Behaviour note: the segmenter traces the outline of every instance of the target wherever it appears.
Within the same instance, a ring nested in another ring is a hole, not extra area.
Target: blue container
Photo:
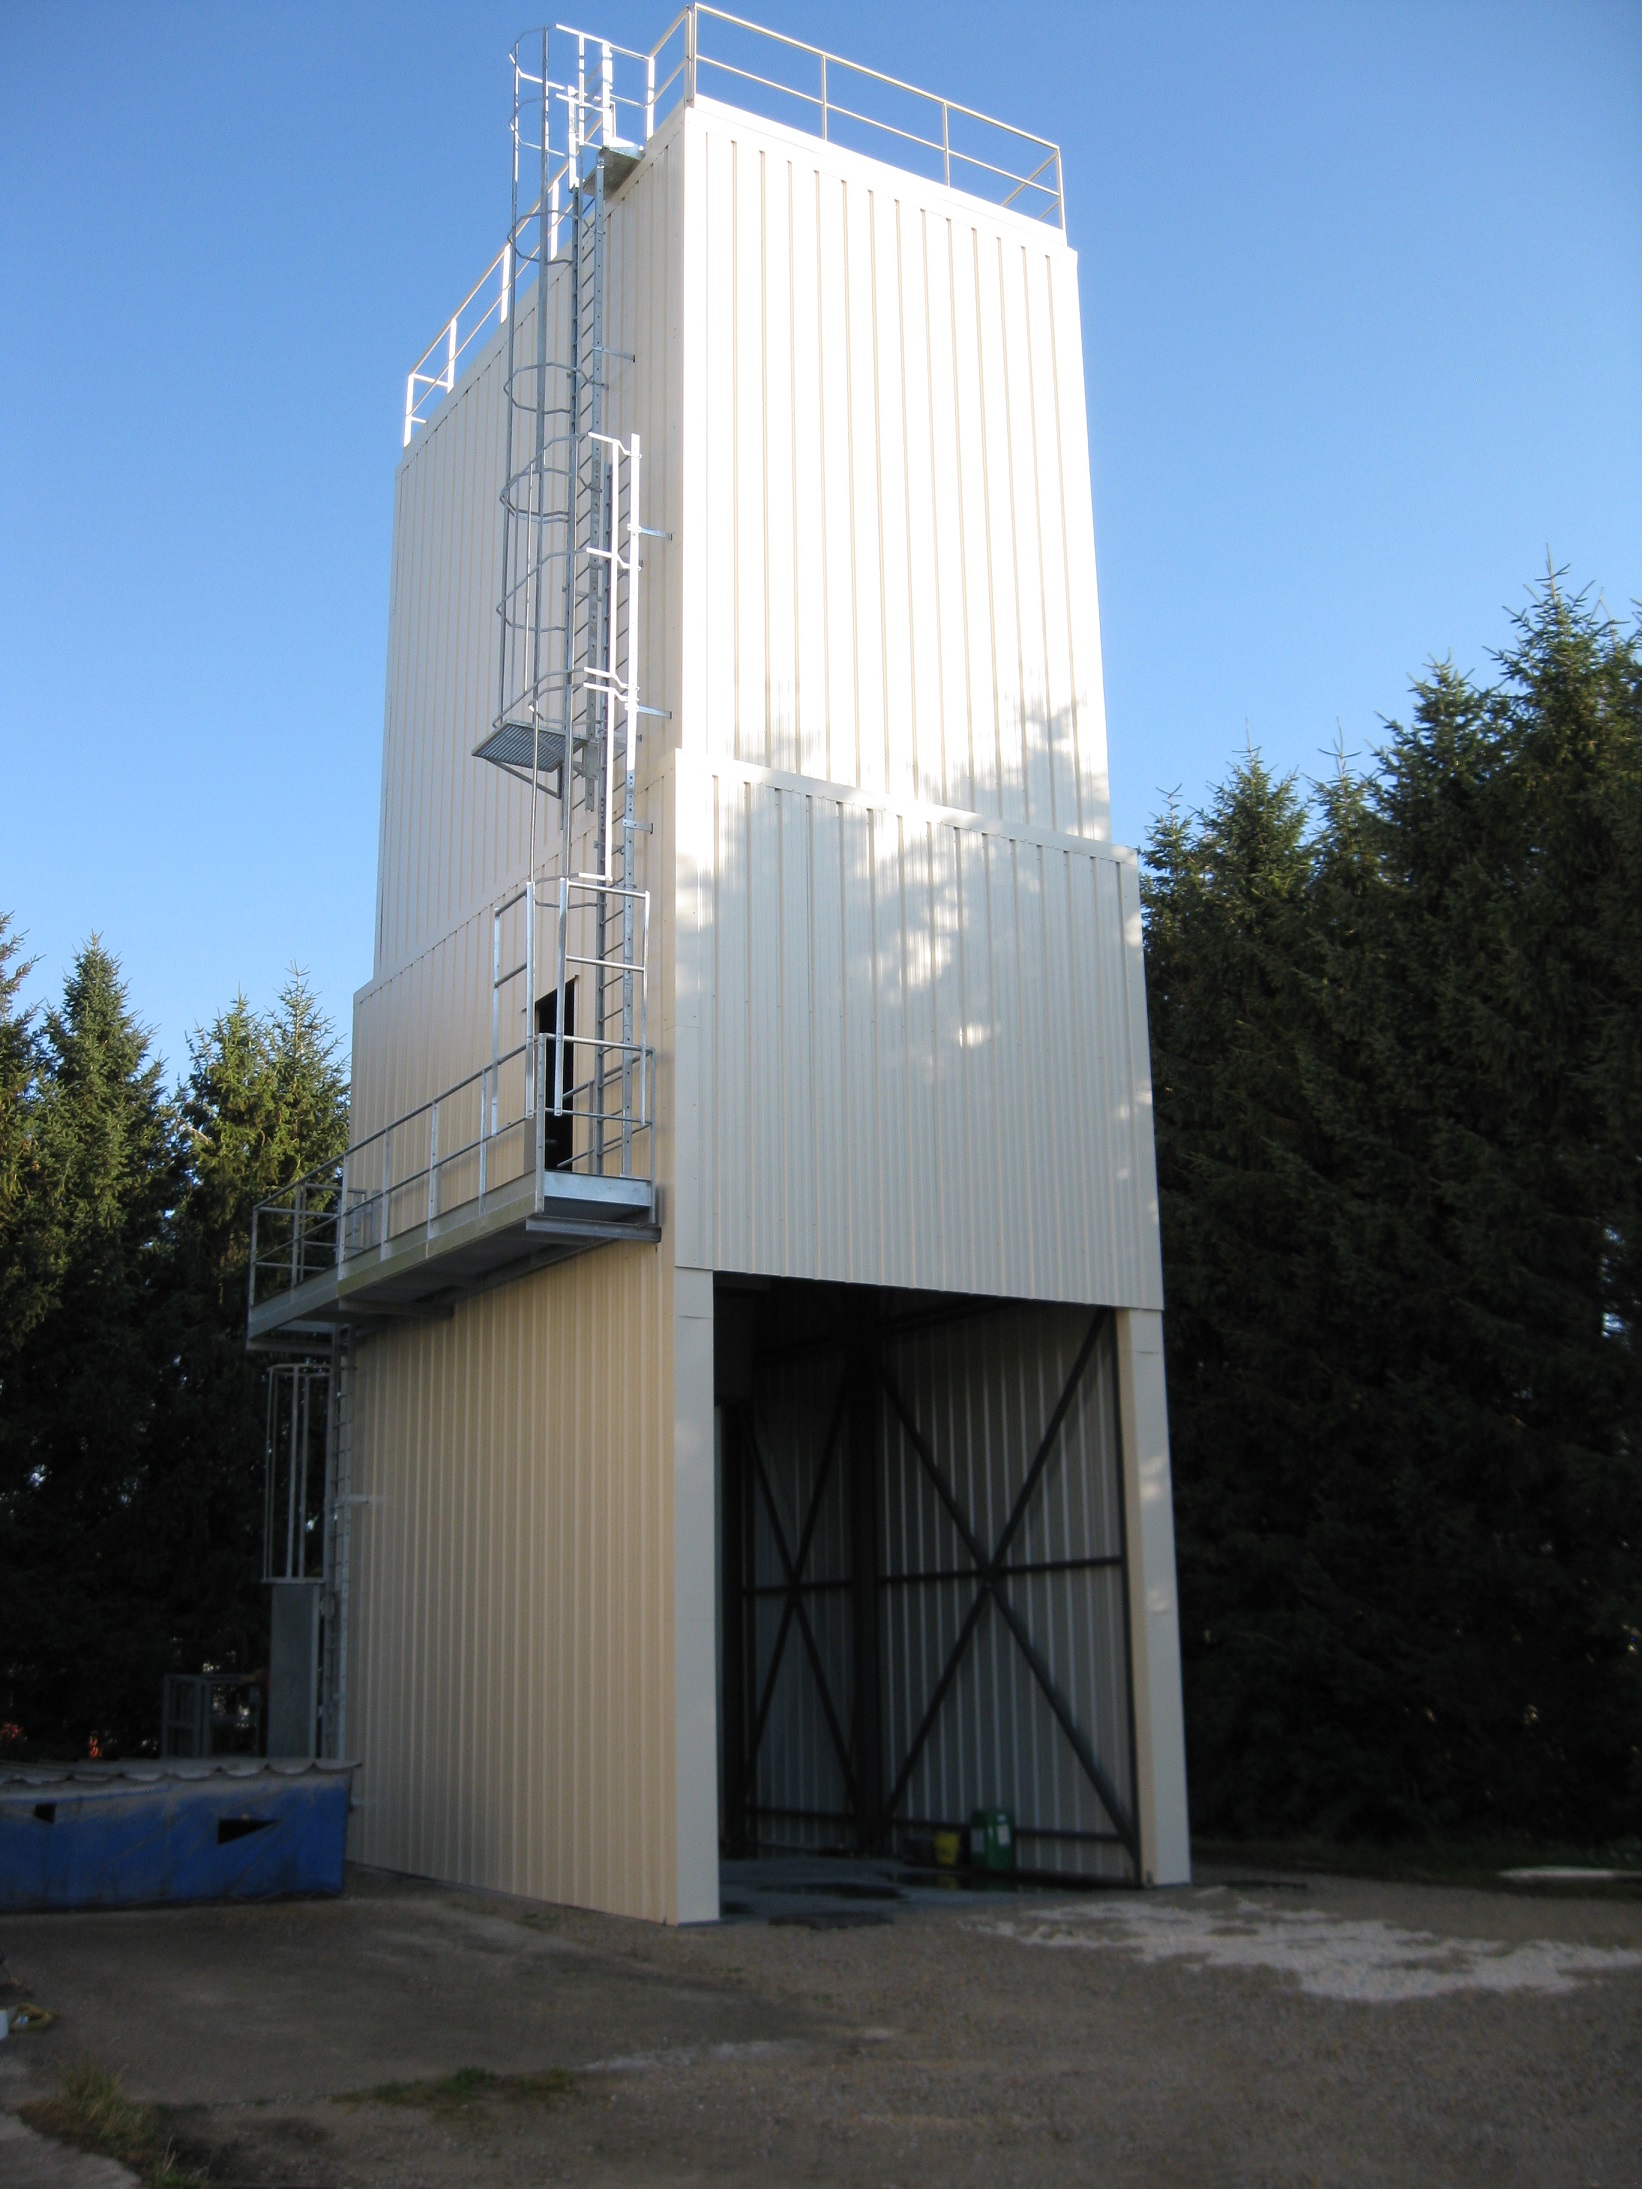
[[[213,1766],[203,1761],[124,1766],[16,1769],[0,1774],[0,1912],[53,1910],[341,1892],[352,1764],[234,1762]]]

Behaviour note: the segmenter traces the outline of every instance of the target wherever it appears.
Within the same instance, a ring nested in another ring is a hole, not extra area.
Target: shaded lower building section
[[[1146,1875],[1137,1780],[1130,1537],[1115,1313],[1111,1310],[720,1275],[715,1286],[715,1408],[718,1475],[721,1844],[732,1858],[791,1849],[905,1853],[939,1829],[965,1828],[977,1806],[1011,1811],[1024,1869],[1122,1879]]]

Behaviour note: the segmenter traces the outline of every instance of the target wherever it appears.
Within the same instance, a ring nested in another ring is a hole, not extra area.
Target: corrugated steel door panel
[[[893,1404],[884,1413],[883,1542],[886,1750],[892,1772],[903,1763],[978,1598],[971,1552],[917,1448],[920,1439],[983,1555],[995,1556],[1036,1460],[1043,1463],[1004,1558],[1004,1592],[1129,1814],[1133,1806],[1123,1574],[1123,1532],[1114,1368],[1109,1330],[1101,1330],[1079,1375],[1092,1324],[1086,1311],[1037,1307],[1001,1311],[892,1340],[884,1350],[889,1382],[909,1418]],[[1005,1805],[1014,1813],[1032,1867],[1125,1874],[1116,1819],[1088,1777],[1023,1650],[996,1605],[985,1601],[896,1813],[909,1821],[962,1823],[973,1806]]]
[[[879,1673],[879,1765],[890,1839],[966,1823],[973,1807],[1001,1805],[1013,1812],[1030,1868],[1099,1875],[1131,1875],[1134,1799],[1122,1486],[1111,1317],[1082,1308],[945,1302],[935,1297],[778,1286],[770,1299],[745,1422],[757,1454],[743,1485],[752,1611],[744,1707],[752,1741],[749,1823],[763,1847],[847,1847],[872,1832],[854,1777],[869,1764],[856,1721],[855,1620],[861,1612],[852,1483],[872,1483],[874,1564],[868,1583]],[[865,1476],[850,1459],[848,1445],[866,1387],[873,1445]]]
[[[840,1378],[838,1353],[830,1348],[805,1353],[759,1381],[752,1408],[734,1415],[725,1433],[745,1439],[749,1580],[753,1595],[747,1712],[756,1740],[754,1777],[749,1791],[759,1840],[769,1846],[813,1847],[836,1844],[851,1802],[846,1767],[837,1747],[840,1728],[848,1740],[853,1674],[846,1477],[841,1457]],[[795,1607],[789,1597],[793,1571],[800,1571],[804,1593]]]

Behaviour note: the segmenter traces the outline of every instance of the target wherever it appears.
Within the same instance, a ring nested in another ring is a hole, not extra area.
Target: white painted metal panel
[[[361,1343],[354,1422],[355,1572],[350,1735],[363,1759],[351,1849],[358,1859],[395,1869],[666,1921],[679,1916],[674,1827],[674,1487],[670,1259],[660,1247],[618,1246],[504,1286],[459,1305],[452,1321],[417,1324]]]
[[[700,1265],[765,1274],[1097,1303],[1159,1306],[1160,1287],[1138,907],[1132,856],[1083,838],[1049,837],[724,761],[707,766],[678,756],[681,910],[700,930],[692,948],[697,992],[687,1071],[698,1092],[693,1146],[680,1147],[680,1257]]]
[[[696,750],[1073,834],[1108,835],[1105,739],[1074,255],[1058,232],[796,132],[702,101],[686,117],[686,216],[694,247],[686,287],[687,544],[713,605],[680,734]]]

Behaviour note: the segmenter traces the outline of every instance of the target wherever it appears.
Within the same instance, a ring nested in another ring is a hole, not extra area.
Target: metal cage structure
[[[307,1340],[305,1348],[273,1362],[265,1373],[264,1514],[262,1579],[269,1588],[314,1593],[317,1616],[317,1655],[311,1700],[315,1753],[338,1759],[346,1755],[351,1545],[355,1499],[352,1492],[353,1349],[350,1330],[344,1327]]]
[[[654,121],[653,61],[577,31],[552,34],[569,42],[574,64],[557,81],[550,71],[550,34],[544,30],[513,49],[512,210],[506,253],[508,339],[497,714],[475,753],[527,783],[531,800],[528,880],[496,908],[493,1001],[520,975],[533,1008],[542,967],[538,939],[544,880],[556,881],[553,1072],[545,1082],[526,1051],[525,1109],[564,1120],[575,1112],[565,1076],[570,982],[580,974],[590,1097],[585,1159],[602,1168],[613,1095],[623,1177],[633,1177],[633,1141],[648,1104],[634,1082],[648,1079],[642,1034],[649,900],[632,885],[640,715],[660,713],[640,700],[636,657],[644,539],[665,537],[642,524],[642,440],[605,431],[609,372],[622,358],[606,342],[607,189],[629,173]],[[523,906],[524,955],[502,972],[503,923]],[[579,867],[574,815],[578,788],[592,821]],[[500,1009],[493,1011],[493,1065],[504,1055]],[[544,803],[556,808],[555,844],[544,824]],[[571,928],[591,930],[576,949]]]
[[[328,1358],[303,1356],[271,1366],[265,1373],[265,1426],[263,1580],[267,1584],[324,1578],[331,1366]]]

